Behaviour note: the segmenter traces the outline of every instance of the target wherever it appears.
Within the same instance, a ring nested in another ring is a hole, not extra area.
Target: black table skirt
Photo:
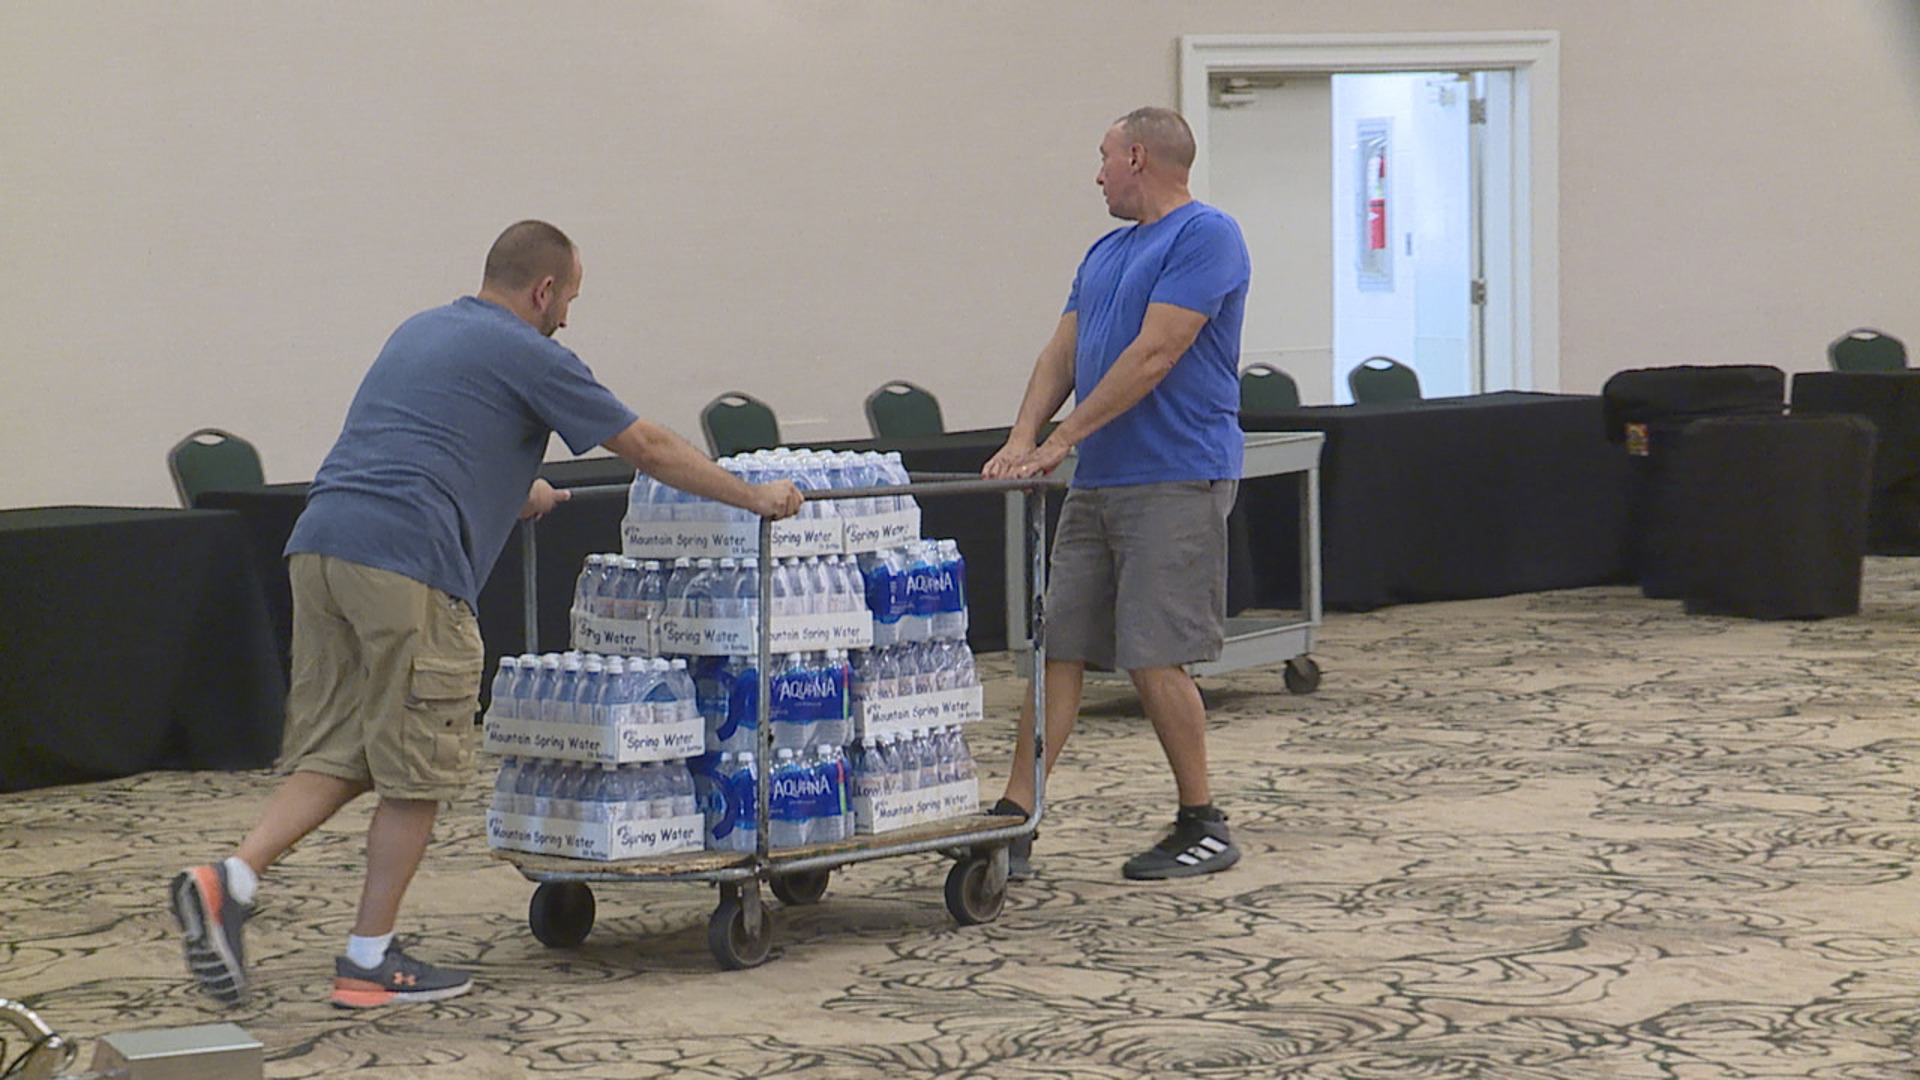
[[[1593,396],[1503,392],[1470,397],[1362,405],[1305,407],[1240,417],[1247,431],[1317,430],[1326,433],[1321,475],[1323,603],[1334,610],[1369,610],[1392,604],[1484,597],[1624,581],[1628,475],[1625,452],[1607,441],[1601,398]],[[1284,482],[1250,482],[1242,496],[1257,545],[1255,560],[1259,602],[1270,607],[1297,603],[1297,494]]]
[[[0,511],[0,744],[0,791],[100,780],[158,769],[242,769],[268,766],[278,754],[284,713],[284,683],[248,532],[239,514],[183,510],[92,507],[55,507]]]
[[[1875,555],[1920,555],[1920,371],[1894,372],[1803,372],[1794,374],[1792,386],[1792,411],[1795,416],[1842,414],[1859,416],[1873,423],[1877,433],[1868,510],[1868,550]]]

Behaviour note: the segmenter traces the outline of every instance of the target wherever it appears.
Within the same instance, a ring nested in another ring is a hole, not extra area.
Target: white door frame
[[[1511,346],[1517,385],[1524,389],[1556,391],[1560,388],[1558,300],[1558,32],[1552,31],[1454,33],[1257,35],[1187,35],[1180,38],[1179,107],[1192,128],[1198,145],[1191,186],[1196,198],[1207,199],[1209,82],[1214,75],[1285,73],[1333,74],[1361,72],[1509,69],[1514,72],[1514,143],[1512,189],[1513,340]]]

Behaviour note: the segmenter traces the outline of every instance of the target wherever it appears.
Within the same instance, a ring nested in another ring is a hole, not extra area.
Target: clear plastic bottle
[[[664,764],[672,799],[673,817],[690,817],[699,814],[696,790],[692,773],[686,761],[677,759]]]
[[[674,689],[675,716],[677,724],[698,725],[700,718],[698,703],[698,692],[686,659],[682,657],[676,657],[669,661],[669,672],[667,677]]]
[[[638,608],[638,594],[640,579],[637,560],[627,558],[614,558],[609,569],[607,585],[604,590],[606,601],[599,613],[616,620],[632,621],[641,617]]]
[[[487,717],[493,720],[512,720],[517,718],[517,703],[514,696],[515,688],[519,673],[519,662],[517,656],[502,656],[499,660],[499,667],[490,687],[490,699]]]
[[[490,806],[491,811],[502,814],[516,813],[517,801],[514,791],[520,770],[519,759],[515,756],[506,756],[502,760],[495,778]]]
[[[935,567],[941,585],[937,606],[932,617],[932,634],[937,639],[964,641],[967,635],[968,617],[965,595],[965,562],[958,549],[957,541],[947,538],[936,543]]]
[[[540,768],[545,763],[538,759],[521,757],[514,779],[511,807],[509,812],[528,818],[535,816],[537,805],[535,790],[539,777]]]
[[[746,655],[734,655],[727,658],[729,694],[726,718],[721,727],[719,740],[722,747],[737,752],[756,752],[759,747],[759,676],[756,658]]]
[[[665,616],[665,593],[668,577],[668,573],[659,560],[646,560],[643,564],[636,560],[626,560],[636,564],[636,589],[633,611],[633,618],[640,621],[656,622]]]
[[[694,563],[689,557],[675,558],[664,586],[664,614],[666,618],[683,619],[691,617],[686,603],[686,593],[694,578]]]
[[[551,694],[542,700],[540,717],[543,722],[553,724],[571,723],[573,705],[577,695],[582,665],[578,654],[569,653],[564,655],[558,663],[558,675],[554,682]]]
[[[572,610],[584,613],[596,613],[604,584],[606,556],[601,554],[588,554],[585,559],[581,570],[576,579]]]
[[[735,814],[734,825],[730,835],[733,842],[729,850],[744,852],[757,851],[758,833],[758,780],[755,752],[743,751],[736,755],[734,771],[729,780],[729,804]]]
[[[776,763],[770,777],[769,846],[776,849],[802,846],[809,842],[808,812],[804,771],[792,748],[781,748],[776,751]]]

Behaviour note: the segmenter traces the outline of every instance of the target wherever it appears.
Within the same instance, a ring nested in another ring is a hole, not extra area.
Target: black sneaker
[[[472,978],[468,973],[442,968],[411,958],[396,947],[390,947],[382,963],[374,969],[362,968],[345,957],[336,957],[336,978],[330,1001],[334,1006],[344,1008],[363,1008],[402,1003],[435,1001],[460,996],[473,988]]]
[[[1240,858],[1239,849],[1232,843],[1224,814],[1215,811],[1210,819],[1183,809],[1166,837],[1153,848],[1127,861],[1121,869],[1125,878],[1137,880],[1155,880],[1195,876],[1221,871],[1233,866]]]
[[[1008,880],[1013,881],[1023,881],[1033,878],[1031,859],[1033,841],[1037,836],[1037,831],[1014,839],[1009,843],[1008,856]],[[1027,810],[1011,800],[1003,797],[987,812],[991,815],[1026,818],[1030,816]]]
[[[249,986],[242,936],[243,925],[252,912],[252,906],[238,902],[229,892],[225,864],[195,866],[177,875],[170,884],[169,895],[172,910],[183,933],[187,967],[202,988],[228,1006],[244,1002]]]

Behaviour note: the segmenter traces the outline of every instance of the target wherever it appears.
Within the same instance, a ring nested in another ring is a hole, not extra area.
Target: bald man
[[[1228,513],[1235,499],[1244,446],[1238,422],[1239,343],[1251,263],[1239,228],[1227,214],[1193,200],[1187,185],[1196,145],[1185,119],[1169,109],[1143,107],[1114,122],[1101,141],[1098,182],[1112,216],[1132,223],[1097,240],[1080,265],[1061,320],[1038,358],[1007,442],[982,469],[987,478],[1051,474],[1077,447],[1078,459],[1051,555],[1046,611],[1046,768],[1049,774],[1074,727],[1087,665],[1127,671],[1171,767],[1179,804],[1173,826],[1158,844],[1123,864],[1124,877],[1153,880],[1211,873],[1233,866],[1240,854],[1209,789],[1203,701],[1184,664],[1218,658],[1224,639]],[[1026,817],[1034,803],[1031,707],[1024,712],[1009,784],[994,813]],[[1015,843],[1009,870],[1015,878],[1029,875],[1030,839]],[[1042,442],[1038,434],[1071,393],[1076,407]]]
[[[576,455],[599,445],[673,487],[778,519],[798,512],[802,497],[790,482],[748,485],[672,432],[639,418],[600,383],[572,351],[552,340],[581,289],[582,265],[573,241],[549,223],[525,220],[506,229],[489,249],[478,294],[414,316],[394,332],[362,382],[286,547],[293,598],[292,676],[280,767],[285,776],[257,823],[229,859],[184,870],[171,884],[170,901],[183,931],[189,969],[205,990],[230,1005],[244,1000],[250,986],[242,939],[259,877],[297,842],[363,793],[379,798],[367,835],[367,863],[355,923],[336,965],[332,1004],[350,1008],[449,998],[472,989],[468,974],[415,959],[391,944],[400,904],[423,855],[439,805],[463,794],[471,776],[484,650],[473,608],[517,518],[539,518],[567,498],[535,476],[555,432]]]

